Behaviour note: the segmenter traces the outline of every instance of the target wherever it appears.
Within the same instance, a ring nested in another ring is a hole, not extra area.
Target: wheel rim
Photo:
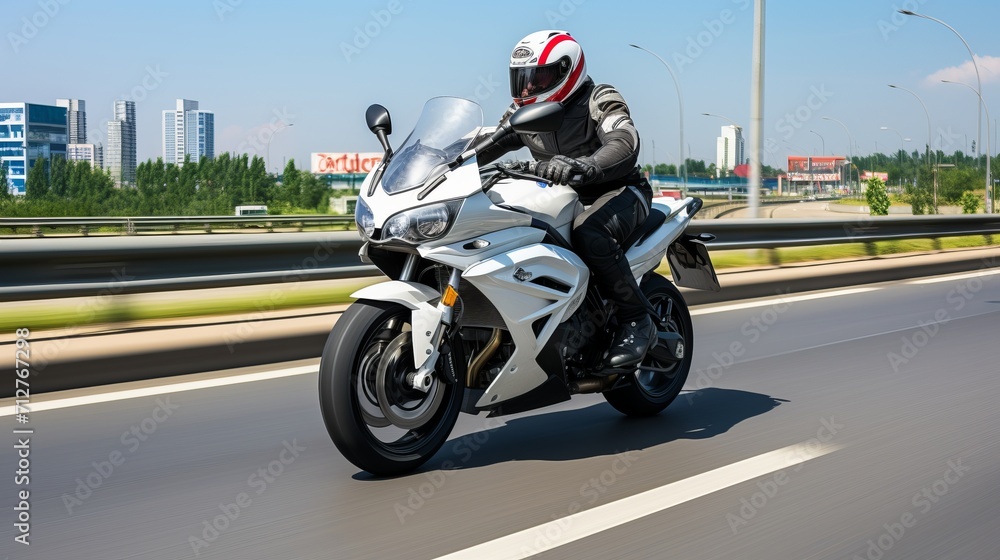
[[[408,312],[400,312],[390,316],[372,328],[362,344],[354,370],[353,395],[361,426],[370,442],[390,455],[406,455],[416,452],[422,444],[442,428],[440,420],[450,390],[454,390],[435,377],[427,393],[404,387],[405,374],[413,371],[413,364]]]
[[[390,342],[382,354],[377,369],[376,386],[379,408],[388,422],[400,428],[415,429],[427,424],[438,410],[443,396],[443,384],[435,377],[426,393],[408,386],[407,376],[414,372],[411,332],[403,332]]]
[[[660,397],[670,394],[680,380],[678,375],[681,365],[681,361],[670,363],[662,363],[647,354],[635,374],[636,385],[645,393],[654,398]],[[666,328],[658,328],[658,332],[670,332],[680,334],[686,347],[691,348],[688,339],[689,333],[686,332],[680,317],[679,305],[683,304],[676,301],[669,294],[657,293],[649,296],[650,303],[656,311],[661,323],[666,324]]]

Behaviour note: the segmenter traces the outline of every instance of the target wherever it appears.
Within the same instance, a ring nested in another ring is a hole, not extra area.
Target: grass
[[[348,303],[350,294],[361,287],[377,282],[379,278],[360,278],[355,280],[317,287],[304,283],[292,284],[279,291],[273,286],[241,289],[239,294],[190,297],[184,292],[174,292],[178,297],[112,296],[53,300],[23,305],[12,305],[0,315],[0,333],[7,333],[26,326],[33,330],[163,319],[215,316],[282,310]],[[787,248],[772,250],[746,250],[714,251],[710,255],[717,270],[772,266],[909,253],[992,246],[1000,242],[997,237],[981,235],[938,239],[923,239]],[[659,273],[669,275],[669,268],[664,264],[658,269]]]

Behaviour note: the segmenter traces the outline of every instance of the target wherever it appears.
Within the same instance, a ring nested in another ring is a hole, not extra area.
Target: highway
[[[1000,559],[1000,356],[1000,262],[977,271],[783,296],[777,282],[774,297],[695,306],[695,360],[686,390],[660,417],[624,419],[597,395],[580,396],[558,407],[497,419],[463,415],[447,445],[417,475],[375,480],[343,459],[330,441],[319,413],[315,359],[44,394],[31,399],[31,547],[14,543],[14,435],[4,447],[0,557],[35,559],[360,559],[507,558],[638,559]],[[10,399],[2,399],[0,419],[16,429]]]

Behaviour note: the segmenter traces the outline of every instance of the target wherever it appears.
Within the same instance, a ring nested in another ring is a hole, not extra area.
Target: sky
[[[265,156],[270,137],[269,169],[278,169],[288,157],[305,167],[311,152],[380,152],[378,142],[365,126],[364,113],[369,104],[381,103],[390,110],[395,132],[389,140],[400,144],[430,96],[451,95],[473,99],[483,106],[486,124],[494,124],[510,103],[507,76],[510,50],[524,36],[539,29],[567,29],[586,52],[588,73],[596,82],[613,84],[625,97],[642,140],[641,163],[678,161],[680,108],[671,76],[654,56],[628,46],[631,42],[660,55],[677,74],[683,105],[683,130],[687,156],[714,162],[716,138],[728,121],[701,113],[719,114],[749,130],[753,0],[648,1],[540,0],[531,3],[393,0],[285,0],[279,3],[262,0],[5,0],[0,28],[5,41],[0,46],[0,101],[54,104],[56,97],[86,100],[89,140],[106,143],[106,123],[116,99],[136,100],[139,161],[161,155],[161,110],[174,108],[176,98],[199,100],[202,109],[215,111],[216,152],[238,151]],[[958,37],[937,22],[895,14],[901,7],[941,19],[962,33],[977,57],[985,102],[1000,112],[1000,41],[995,33],[1000,7],[997,1],[891,0],[842,0],[838,2],[774,0],[767,2],[764,61],[763,163],[785,168],[788,155],[850,155],[852,137],[854,153],[895,153],[903,145],[909,151],[922,150],[928,136],[928,118],[913,95],[886,87],[890,82],[913,91],[928,105],[934,147],[969,152],[977,133],[977,95],[965,87],[940,83],[941,78],[977,84],[969,54]],[[985,149],[986,117],[981,128]]]

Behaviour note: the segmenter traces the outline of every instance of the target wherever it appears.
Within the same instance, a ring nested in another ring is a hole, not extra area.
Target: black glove
[[[548,161],[539,162],[536,167],[536,174],[543,178],[556,183],[576,186],[599,180],[602,175],[600,169],[591,157],[577,158],[571,158],[561,155],[557,155]]]

